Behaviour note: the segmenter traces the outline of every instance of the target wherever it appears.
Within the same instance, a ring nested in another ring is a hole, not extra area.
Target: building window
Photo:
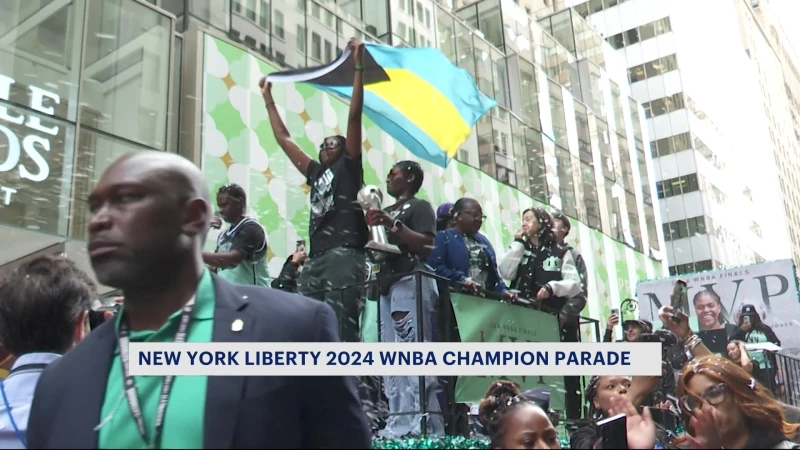
[[[557,166],[557,170],[559,181],[559,186],[563,212],[570,217],[578,217],[577,210],[577,205],[573,175],[573,166],[572,157],[567,149],[556,147]]]
[[[697,174],[689,174],[689,175],[661,181],[656,183],[657,194],[659,199],[663,199],[700,190],[699,189]]]
[[[233,5],[233,11],[237,13],[241,14],[242,10],[242,7],[241,2],[237,1],[238,0],[233,0],[232,7]]]
[[[669,96],[653,100],[643,105],[645,107],[645,111],[648,118],[656,117],[662,115],[682,109],[685,107],[683,93],[681,92]]]
[[[329,62],[333,61],[333,47],[330,41],[325,40],[324,42],[324,46],[325,58],[324,62]]]
[[[602,11],[604,7],[603,4],[603,0],[590,0],[589,5],[589,9],[591,14],[594,14]]]
[[[629,80],[631,84],[636,82],[641,81],[647,78],[645,72],[644,65],[640,64],[629,68],[628,70]]]
[[[608,38],[607,40],[610,45],[615,49],[620,49],[625,47],[624,39],[622,33],[620,33],[615,35]]]
[[[313,31],[311,34],[312,39],[311,46],[311,57],[316,60],[320,61],[322,57],[322,40],[320,35]]]
[[[305,27],[301,26],[302,25],[297,25],[296,34],[296,47],[298,52],[305,55],[306,49],[306,32]]]
[[[643,63],[632,67],[628,69],[628,73],[630,82],[633,83],[657,76],[678,69],[677,59],[675,54],[667,55],[667,56]]]
[[[706,220],[706,216],[698,216],[687,219],[680,220],[663,224],[663,229],[665,241],[688,238],[697,235],[703,235],[707,234]]]
[[[574,6],[575,11],[584,19],[587,19],[589,15],[589,3],[582,3]]]
[[[284,16],[282,12],[275,10],[273,18],[273,34],[278,38],[282,40],[285,38],[284,21]]]
[[[637,28],[634,28],[623,33],[624,35],[625,41],[625,46],[632,45],[639,42],[640,40],[639,34]]]
[[[260,3],[259,26],[267,31],[269,28],[269,21],[270,9],[268,3],[262,0]]]
[[[691,149],[691,134],[687,132],[676,135],[656,140],[651,143],[651,147],[654,151],[652,156],[657,157],[664,156],[686,150]]]
[[[629,45],[648,40],[671,31],[671,25],[669,17],[666,17],[625,31],[616,35],[607,38],[607,40],[615,49],[619,49]]]

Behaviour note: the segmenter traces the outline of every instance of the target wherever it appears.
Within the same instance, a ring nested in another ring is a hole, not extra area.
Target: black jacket
[[[354,378],[338,376],[288,377],[270,377],[218,376],[208,378],[203,431],[204,448],[369,448],[371,444],[370,430],[360,402]],[[99,422],[109,371],[117,342],[114,321],[106,321],[74,349],[46,368],[37,384],[27,431],[29,448],[98,448],[98,432],[94,430]],[[321,302],[263,287],[236,285],[214,276],[215,300],[212,342],[339,342],[338,323],[331,307]],[[245,322],[241,331],[233,331],[231,325],[236,319]]]
[[[292,261],[292,257],[290,256],[285,263],[278,277],[271,282],[271,288],[293,293],[297,293],[297,280],[299,276],[298,268],[298,264]]]

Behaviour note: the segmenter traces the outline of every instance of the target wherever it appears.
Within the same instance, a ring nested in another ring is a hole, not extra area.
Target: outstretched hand
[[[364,45],[360,39],[353,37],[348,41],[348,47],[352,52],[354,56],[354,61],[357,66],[362,64],[363,51]]]
[[[643,413],[640,415],[629,399],[623,396],[611,397],[612,408],[609,412],[612,416],[618,414],[625,414],[626,418],[627,436],[628,448],[640,449],[650,449],[654,448],[656,441],[656,426],[652,418],[649,408],[644,408]]]
[[[271,96],[272,83],[267,81],[266,77],[262,77],[259,81],[259,87],[261,91],[263,99],[268,102],[272,102],[272,94]]]

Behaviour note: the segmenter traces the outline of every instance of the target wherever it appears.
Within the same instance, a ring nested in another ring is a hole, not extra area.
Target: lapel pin
[[[233,332],[238,332],[242,331],[244,324],[242,320],[240,319],[236,319],[232,324],[231,328]]]

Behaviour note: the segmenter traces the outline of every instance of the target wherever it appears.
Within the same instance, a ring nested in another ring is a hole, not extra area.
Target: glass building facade
[[[638,278],[663,276],[661,219],[653,203],[655,194],[644,109],[631,99],[625,68],[612,47],[570,9],[538,19],[512,1],[486,0],[455,10],[429,0],[148,0],[14,0],[0,21],[0,128],[9,140],[1,149],[0,184],[5,202],[0,211],[0,221],[19,248],[1,262],[5,265],[38,251],[54,251],[81,256],[87,221],[85,198],[106,166],[124,152],[146,149],[178,152],[200,163],[204,119],[203,36],[213,36],[275,67],[317,66],[334,60],[352,36],[396,46],[434,46],[474,77],[481,90],[496,99],[499,105],[481,119],[457,155],[457,161],[544,205],[562,210],[571,218],[633,252],[626,258],[643,258],[647,269],[613,284],[631,286]],[[510,229],[518,218],[503,226]]]

